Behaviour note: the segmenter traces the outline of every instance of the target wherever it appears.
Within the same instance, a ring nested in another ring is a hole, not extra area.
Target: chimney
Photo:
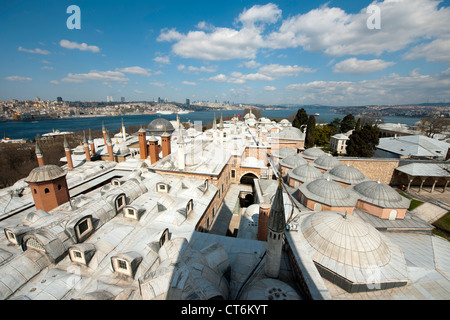
[[[38,163],[39,166],[41,167],[45,165],[45,164],[42,151],[39,144],[37,138],[36,141],[36,147],[35,151]]]
[[[85,152],[86,160],[87,161],[91,161],[89,146],[84,132],[83,133],[83,144]]]
[[[178,142],[177,140],[178,148],[178,169],[181,170],[185,170],[185,153],[183,136],[181,130],[179,132]]]
[[[151,164],[153,164],[159,160],[158,143],[158,141],[154,135],[153,136],[153,133],[148,142],[148,149],[150,157]]]
[[[165,131],[161,136],[162,154],[162,156],[163,158],[171,154],[171,135]]]
[[[110,137],[107,131],[105,131],[104,136],[105,134],[105,139],[108,153],[109,157],[108,160],[111,161],[115,161],[113,151],[112,142]]]
[[[102,131],[104,140],[104,144],[106,147],[107,143],[106,138],[106,132],[107,134],[106,129],[104,125],[104,122],[102,122]]]
[[[71,150],[66,137],[64,134],[64,147],[65,153],[67,160],[68,168],[71,169],[73,168],[73,163],[71,155]]]
[[[141,127],[138,132],[139,141],[140,159],[143,160],[147,159],[148,155],[148,151],[146,137],[146,130]]]
[[[268,230],[267,223],[270,211],[270,204],[265,203],[261,203],[259,206],[258,230],[257,237],[259,241],[267,241]]]
[[[94,142],[91,131],[91,129],[89,129],[89,134],[88,141],[90,145],[91,153],[92,157],[93,156],[96,154]]]

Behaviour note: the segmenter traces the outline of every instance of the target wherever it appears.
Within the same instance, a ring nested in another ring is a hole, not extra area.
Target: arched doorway
[[[254,173],[246,173],[241,177],[240,182],[242,184],[249,184],[253,186],[254,186],[254,179],[258,179],[258,175],[257,177]]]

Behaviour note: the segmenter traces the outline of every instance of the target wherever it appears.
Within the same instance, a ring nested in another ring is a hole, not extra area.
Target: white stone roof
[[[414,135],[410,136],[406,136],[386,138],[380,138],[377,148],[383,150],[393,153],[405,156],[432,157],[444,158],[446,155],[450,147],[450,143],[445,142],[434,139],[421,135]]]
[[[430,177],[445,177],[450,178],[450,174],[448,170],[448,164],[446,171],[441,165],[430,163],[412,163],[410,164],[401,166],[396,168],[396,170],[415,177],[417,176]]]

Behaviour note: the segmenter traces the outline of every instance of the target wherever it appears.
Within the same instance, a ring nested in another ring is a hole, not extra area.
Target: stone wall
[[[390,159],[368,158],[358,158],[344,157],[342,158],[338,158],[342,164],[352,166],[359,170],[367,177],[374,181],[378,181],[379,178],[381,183],[390,184],[393,179],[395,170],[399,165],[400,159]]]

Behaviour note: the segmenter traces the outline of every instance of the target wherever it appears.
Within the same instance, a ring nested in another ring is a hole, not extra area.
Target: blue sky
[[[39,98],[53,100],[60,95],[65,100],[90,100],[105,101],[108,95],[118,101],[122,96],[129,100],[151,100],[159,97],[182,103],[185,99],[270,104],[315,104],[338,105],[395,104],[450,101],[450,1],[421,0],[349,1],[194,1],[50,1],[2,1],[0,13],[0,100]],[[65,10],[73,3],[81,8],[81,30],[69,30],[66,25],[69,15]],[[369,5],[376,5],[380,14],[380,29],[368,29],[367,20],[374,16],[366,11]]]

